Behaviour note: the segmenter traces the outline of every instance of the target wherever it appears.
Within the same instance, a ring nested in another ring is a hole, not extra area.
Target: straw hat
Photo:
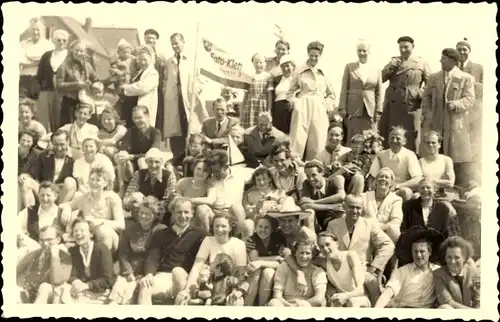
[[[395,253],[399,260],[404,262],[409,263],[413,262],[412,253],[412,244],[416,241],[422,239],[427,241],[431,243],[432,247],[432,252],[430,262],[439,262],[439,248],[445,239],[445,237],[438,231],[430,227],[422,226],[413,226],[401,234],[396,244],[395,249]]]
[[[171,161],[173,159],[173,155],[171,152],[167,151],[160,151],[159,149],[155,148],[150,148],[145,155],[145,160],[151,159],[152,158],[156,159],[160,159],[165,162]]]
[[[286,197],[281,200],[281,202],[276,205],[275,209],[269,210],[267,213],[267,215],[273,218],[277,219],[290,216],[299,216],[299,220],[307,219],[310,215],[310,212],[304,211],[297,205],[292,197]]]

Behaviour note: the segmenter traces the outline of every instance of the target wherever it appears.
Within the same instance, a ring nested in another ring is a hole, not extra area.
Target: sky
[[[367,3],[363,4],[327,3],[309,5],[305,4],[274,3],[264,4],[251,3],[239,4],[185,4],[181,3],[125,4],[104,4],[45,4],[33,10],[23,10],[22,15],[26,27],[31,16],[49,14],[70,16],[83,23],[86,17],[91,17],[94,26],[136,27],[141,34],[147,28],[156,28],[161,34],[159,46],[167,54],[171,53],[168,37],[175,31],[185,34],[188,48],[194,48],[197,21],[199,23],[201,36],[208,38],[242,62],[246,71],[252,73],[251,57],[256,51],[271,57],[277,38],[274,34],[276,23],[281,27],[292,47],[291,55],[299,63],[307,59],[306,45],[317,39],[326,45],[321,63],[338,93],[345,64],[356,60],[356,44],[359,39],[366,39],[371,45],[371,61],[381,67],[398,54],[397,38],[406,34],[415,39],[415,53],[423,57],[429,64],[432,71],[438,71],[441,50],[446,47],[454,47],[457,41],[467,37],[472,44],[471,60],[483,63],[494,55],[494,43],[496,6],[485,4],[386,4]]]

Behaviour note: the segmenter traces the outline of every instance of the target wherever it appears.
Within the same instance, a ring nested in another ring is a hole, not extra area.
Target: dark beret
[[[459,58],[459,55],[457,50],[453,48],[446,48],[442,50],[442,55],[452,59],[458,62]]]
[[[144,33],[145,36],[150,34],[154,35],[159,39],[160,36],[158,32],[154,29],[147,29]]]
[[[467,38],[464,38],[464,39],[458,42],[456,46],[458,47],[459,46],[465,46],[469,48],[470,51],[471,49],[471,45]]]
[[[415,44],[414,43],[413,37],[412,39],[410,36],[403,36],[399,38],[397,42],[399,43],[402,42],[410,42],[411,44]]]

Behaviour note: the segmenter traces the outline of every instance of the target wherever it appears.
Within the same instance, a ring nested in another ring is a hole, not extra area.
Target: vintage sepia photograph
[[[286,3],[204,4],[33,4],[3,3],[3,72],[2,223],[3,309],[5,317],[254,317],[278,318],[370,317],[465,319],[498,319],[497,195],[496,60],[496,4],[294,4]],[[17,162],[11,157],[17,148]]]

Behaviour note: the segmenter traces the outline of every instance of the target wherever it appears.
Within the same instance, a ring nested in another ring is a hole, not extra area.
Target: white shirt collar
[[[89,243],[88,253],[86,257],[81,247],[79,247],[79,251],[82,257],[83,265],[84,263],[85,268],[88,268],[90,265],[94,244],[93,240],[92,242],[91,240]]]
[[[37,214],[40,215],[46,215],[50,214],[51,215],[55,213],[56,214],[57,214],[59,207],[57,205],[53,204],[48,210],[43,210],[41,206],[39,208]]]
[[[388,151],[389,149],[389,153],[390,157],[394,157],[399,158],[402,154],[404,148],[403,146],[399,152],[395,153],[392,151],[393,150],[389,148]]]

